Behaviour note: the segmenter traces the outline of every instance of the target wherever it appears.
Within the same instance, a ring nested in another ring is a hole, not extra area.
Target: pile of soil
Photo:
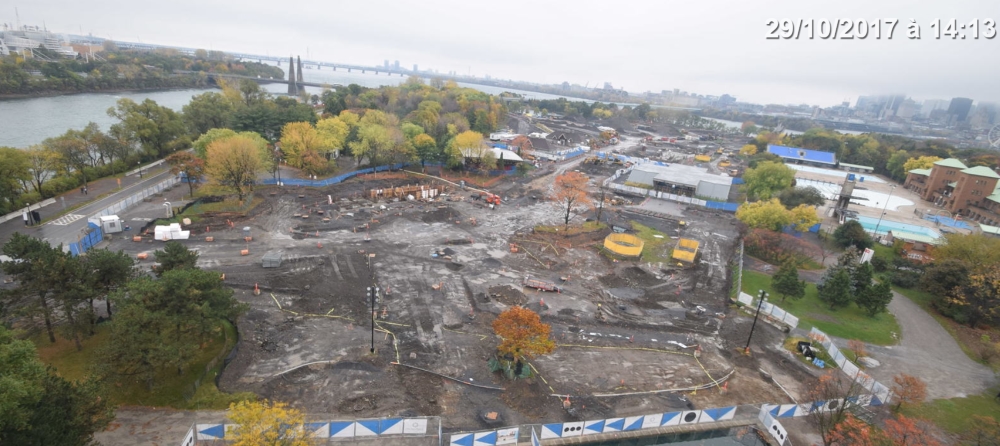
[[[493,299],[507,306],[524,305],[528,299],[521,290],[516,289],[509,285],[504,285],[502,286],[494,286],[488,289],[488,295]]]

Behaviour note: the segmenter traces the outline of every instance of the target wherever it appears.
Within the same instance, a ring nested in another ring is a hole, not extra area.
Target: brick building
[[[997,186],[1000,175],[987,167],[981,166],[969,168],[957,159],[951,158],[935,162],[931,169],[915,169],[908,172],[904,186],[920,195],[923,200],[933,202],[935,206],[946,209],[954,215],[960,215],[977,222],[993,225],[1000,224],[1000,190]]]

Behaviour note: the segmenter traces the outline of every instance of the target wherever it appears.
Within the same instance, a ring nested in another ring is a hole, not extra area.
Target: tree
[[[83,381],[73,384],[58,376],[52,368],[47,369],[38,357],[34,345],[29,341],[15,339],[12,333],[0,325],[0,364],[4,365],[0,369],[0,444],[35,446],[57,445],[78,446],[88,446],[93,444],[93,434],[104,429],[114,417],[114,410],[108,399],[100,396],[96,384],[92,381]]]
[[[96,354],[98,359],[94,366],[94,374],[102,381],[109,384],[123,384],[129,382],[143,383],[148,390],[154,389],[156,371],[172,363],[177,355],[171,351],[174,344],[173,337],[167,335],[173,327],[166,315],[151,311],[143,306],[118,297],[116,304],[119,308],[115,317],[109,325],[108,341],[99,348]]]
[[[756,154],[758,150],[757,146],[752,144],[746,144],[740,149],[739,154],[746,156],[752,156]]]
[[[870,285],[862,291],[856,292],[855,297],[855,303],[867,312],[869,316],[873,317],[878,314],[885,311],[893,298],[890,281],[884,281],[874,285]]]
[[[856,262],[849,265],[843,265],[848,267],[851,275],[851,279],[853,286],[853,293],[856,295],[860,295],[872,287],[872,280],[874,276],[874,270],[872,265],[868,262],[864,263]]]
[[[770,198],[777,193],[794,185],[795,170],[792,169],[779,162],[761,162],[754,168],[750,168],[744,173],[743,178],[746,184],[743,187],[748,196],[756,199],[765,200]]]
[[[486,146],[483,142],[483,134],[470,130],[457,134],[452,141],[452,147],[462,154],[463,158],[472,160],[471,162],[476,164],[485,169],[491,168],[485,165],[489,162],[487,154],[492,155],[492,148]],[[495,167],[495,158],[493,158],[494,165]]]
[[[297,167],[304,167],[306,158],[315,158],[319,154],[329,152],[332,148],[330,142],[323,133],[319,132],[313,125],[307,122],[295,122],[286,124],[282,129],[281,140],[281,148],[289,165]],[[315,171],[314,163],[308,163]]]
[[[60,163],[60,156],[55,152],[42,145],[35,145],[28,148],[24,151],[28,158],[29,167],[31,175],[31,182],[36,192],[42,194],[42,185],[46,180],[50,178]]]
[[[852,413],[847,413],[844,419],[833,427],[824,437],[824,444],[831,446],[884,446],[884,437],[878,429],[857,418]]]
[[[542,323],[539,315],[527,308],[516,306],[503,311],[492,324],[495,333],[501,338],[501,342],[497,349],[501,355],[511,355],[516,359],[533,357],[550,353],[555,350],[555,343],[549,337],[551,329],[549,325]]]
[[[171,172],[176,175],[183,173],[189,186],[189,193],[193,198],[193,184],[200,181],[204,174],[205,170],[205,163],[204,159],[197,157],[194,153],[187,151],[172,153],[165,160],[171,167]]]
[[[442,156],[433,137],[426,134],[419,134],[414,137],[412,143],[419,159],[420,159],[422,166],[428,161],[436,161]]]
[[[588,178],[584,175],[578,172],[567,172],[555,178],[555,187],[553,200],[560,203],[565,206],[565,212],[564,221],[565,229],[568,230],[568,223],[570,219],[570,213],[574,206],[581,203],[586,203],[592,207],[592,205],[587,199],[587,193],[586,189]]]
[[[789,221],[794,225],[795,230],[802,232],[806,232],[811,228],[821,222],[815,206],[803,204],[801,204],[789,211],[790,215]]]
[[[118,290],[139,274],[135,267],[135,260],[129,255],[123,251],[113,252],[107,249],[90,249],[83,258],[85,273],[88,281],[87,286],[92,292],[91,298],[104,298],[108,317],[112,315],[110,294]],[[93,307],[92,300],[89,306]]]
[[[234,446],[305,446],[316,444],[308,437],[308,433],[304,426],[304,415],[301,411],[288,407],[286,403],[264,401],[243,401],[231,404],[226,416],[236,425],[226,432],[226,441],[231,441]]]
[[[234,191],[241,202],[249,192],[253,192],[253,187],[259,173],[265,171],[270,158],[267,149],[266,144],[262,146],[258,141],[243,135],[238,135],[215,141],[209,145],[208,150],[205,170],[216,184]]]
[[[908,152],[904,150],[898,150],[889,157],[886,164],[886,171],[888,171],[891,177],[896,180],[902,182],[905,180],[907,172],[904,167],[906,161],[908,161],[910,157]]]
[[[926,421],[912,419],[900,414],[896,418],[886,420],[885,424],[884,433],[892,446],[940,446],[942,445],[930,430]]]
[[[767,201],[748,202],[743,204],[736,210],[736,218],[751,228],[756,228],[765,229],[773,231],[780,231],[791,222],[792,214],[776,199],[772,199]]]
[[[356,160],[359,167],[362,159],[367,158],[371,166],[377,166],[386,153],[394,146],[395,142],[392,135],[387,127],[376,123],[364,122],[359,124],[357,135],[358,139],[348,144]]]
[[[9,147],[0,147],[0,214],[6,214],[20,207],[20,196],[25,190],[31,178],[29,170],[29,162],[27,154],[21,150]]]
[[[90,157],[88,144],[82,136],[81,132],[74,130],[69,130],[61,136],[44,139],[43,144],[47,150],[58,154],[58,159],[60,163],[59,169],[68,173],[73,172],[79,173],[85,186],[88,182],[85,168],[90,167]]]
[[[948,304],[960,307],[966,317],[971,328],[976,328],[979,323],[991,324],[1000,320],[1000,264],[995,263],[977,267],[969,277],[967,286],[954,289],[948,296],[946,300]]]
[[[780,201],[787,209],[791,210],[796,207],[802,205],[808,205],[816,207],[824,205],[826,201],[822,193],[814,187],[810,186],[804,187],[797,187],[786,189],[778,193],[777,196]]]
[[[46,374],[46,369],[37,356],[36,350],[31,341],[15,339],[14,334],[0,324],[0,364],[4,365],[0,370],[0,420],[0,441],[4,441],[4,433],[28,428],[31,412],[41,398],[44,388],[43,380]]]
[[[932,168],[935,162],[943,160],[942,158],[934,156],[923,156],[916,158],[911,158],[903,164],[903,171],[908,172],[915,169],[928,169]]]
[[[874,243],[862,225],[857,220],[849,220],[836,229],[833,234],[835,242],[842,247],[853,246],[860,249],[870,248]]]
[[[42,317],[49,340],[54,344],[55,340],[53,324],[53,308],[49,301],[52,293],[62,286],[62,279],[53,274],[53,267],[62,251],[61,245],[55,248],[45,241],[15,232],[10,239],[2,248],[2,252],[14,260],[0,263],[2,270],[20,284],[17,288],[4,293],[5,300],[12,300],[14,305],[30,317]]]
[[[974,271],[978,271],[987,266],[1000,263],[1000,239],[983,234],[944,234],[945,243],[934,250],[935,259],[939,262],[950,259],[961,261]]]
[[[852,291],[851,277],[849,273],[846,269],[835,269],[832,275],[829,275],[823,283],[817,286],[819,299],[824,302],[830,305],[831,310],[841,307],[847,306],[852,300]]]
[[[897,399],[897,403],[894,410],[898,411],[903,404],[919,404],[927,397],[927,387],[925,382],[919,378],[904,373],[900,373],[894,377],[893,393]]]
[[[231,129],[225,128],[214,128],[207,131],[195,140],[192,145],[195,153],[199,157],[203,159],[207,158],[208,145],[218,140],[228,138],[237,135],[237,132]]]
[[[805,296],[806,283],[798,279],[798,273],[797,262],[791,260],[787,260],[782,264],[777,272],[771,278],[772,289],[781,296],[783,303],[788,296],[794,299],[799,299]]]
[[[112,129],[116,129],[130,141],[138,142],[149,156],[162,157],[189,144],[190,140],[186,139],[186,126],[180,115],[168,107],[161,106],[151,99],[147,99],[139,104],[127,98],[122,98],[117,101],[116,107],[109,108],[107,112],[109,116],[117,119],[121,122],[112,125]]]
[[[319,120],[316,125],[316,128],[322,138],[326,140],[331,150],[337,152],[346,146],[347,141],[350,134],[350,126],[338,117],[333,117]]]
[[[193,135],[201,135],[212,129],[227,127],[235,110],[234,104],[223,94],[216,92],[207,92],[193,97],[189,103],[183,106],[183,119],[187,126],[189,133]]]
[[[970,419],[969,429],[961,434],[961,438],[968,446],[1000,446],[1000,421],[992,417],[976,415],[972,415]]]
[[[808,401],[813,401],[813,407],[809,410],[809,415],[818,427],[825,446],[848,446],[844,443],[835,443],[831,434],[837,426],[845,420],[849,413],[850,401],[867,391],[859,380],[844,378],[832,370],[821,376],[808,387]]]
[[[195,269],[199,254],[195,251],[190,250],[182,244],[176,241],[168,241],[164,246],[164,250],[158,250],[154,252],[154,257],[159,265],[155,271],[158,277],[169,271],[177,269]]]

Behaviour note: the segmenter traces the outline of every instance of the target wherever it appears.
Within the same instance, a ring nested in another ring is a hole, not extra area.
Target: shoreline
[[[128,92],[154,92],[169,91],[192,90],[218,90],[219,88],[213,85],[207,85],[203,86],[198,86],[178,87],[164,88],[160,87],[144,89],[128,88],[79,91],[65,92],[53,91],[37,93],[23,94],[0,94],[0,101],[10,101],[24,99],[29,99],[87,94],[119,93]]]

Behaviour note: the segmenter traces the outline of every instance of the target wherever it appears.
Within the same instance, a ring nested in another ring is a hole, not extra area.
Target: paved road
[[[882,362],[881,366],[867,371],[880,382],[891,385],[894,374],[905,373],[917,376],[928,383],[928,399],[951,398],[982,393],[997,382],[997,376],[986,366],[972,361],[960,348],[952,336],[930,315],[910,299],[895,292],[888,310],[896,316],[901,328],[901,343],[897,346],[868,346],[869,355]]]
[[[40,237],[55,245],[61,243],[66,244],[77,241],[82,232],[87,226],[87,217],[97,213],[134,193],[138,192],[147,187],[152,186],[168,178],[172,175],[168,170],[159,170],[149,174],[145,174],[141,180],[124,187],[120,190],[106,197],[89,203],[64,216],[43,225],[35,236]]]

